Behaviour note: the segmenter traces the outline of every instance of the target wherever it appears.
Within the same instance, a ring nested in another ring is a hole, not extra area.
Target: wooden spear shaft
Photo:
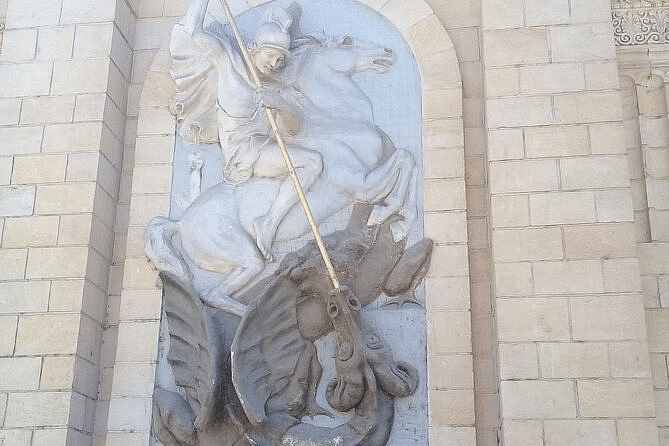
[[[264,108],[282,156],[300,203],[306,216],[308,223],[331,279],[334,289],[340,288],[340,284],[330,258],[323,241],[300,182],[291,159],[279,130],[275,117],[270,108],[265,106]],[[227,19],[230,24],[247,67],[257,88],[262,88],[262,83],[250,56],[249,52],[242,39],[226,0],[220,0],[222,5]]]

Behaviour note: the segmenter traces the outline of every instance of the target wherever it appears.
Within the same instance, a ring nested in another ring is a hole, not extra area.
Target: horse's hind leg
[[[368,221],[369,225],[380,224],[387,220],[390,216],[399,211],[405,206],[407,195],[407,190],[409,189],[412,179],[415,175],[415,165],[412,155],[403,150],[397,150],[389,160],[393,162],[393,169],[397,174],[397,178],[394,182],[390,191],[385,198],[385,205],[376,205],[372,211]]]

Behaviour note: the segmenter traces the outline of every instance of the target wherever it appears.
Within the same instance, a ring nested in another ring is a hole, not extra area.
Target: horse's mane
[[[303,64],[306,59],[314,54],[319,50],[327,46],[330,40],[326,37],[313,34],[305,34],[297,37],[293,39],[290,49],[290,55],[280,76],[284,83],[292,85],[297,78],[298,73]]]

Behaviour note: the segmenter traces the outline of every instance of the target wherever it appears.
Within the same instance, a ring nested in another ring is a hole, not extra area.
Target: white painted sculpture
[[[268,8],[249,47],[253,63],[261,75],[263,88],[255,89],[236,45],[219,23],[204,30],[203,26],[208,0],[194,0],[186,16],[174,27],[170,46],[173,62],[172,75],[178,87],[172,106],[180,123],[179,133],[184,140],[219,143],[224,158],[223,181],[203,191],[178,220],[159,217],[151,221],[147,229],[146,253],[160,269],[171,273],[197,290],[206,304],[242,315],[246,307],[230,297],[253,281],[274,257],[271,245],[275,242],[295,239],[307,233],[308,228],[262,108],[266,106],[276,111],[278,123],[315,218],[318,223],[359,201],[374,204],[367,225],[379,225],[396,213],[400,216],[390,224],[395,241],[405,238],[416,217],[416,167],[412,154],[395,147],[390,139],[375,126],[372,103],[351,77],[365,71],[385,72],[395,61],[394,52],[381,46],[355,41],[349,37],[330,39],[299,35],[292,39],[289,30],[293,19],[286,10],[278,7]],[[217,280],[199,281],[193,279],[196,271],[213,272]]]

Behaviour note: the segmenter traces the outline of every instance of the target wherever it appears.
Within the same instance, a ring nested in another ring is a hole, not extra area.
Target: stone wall
[[[616,50],[609,0],[431,0],[426,1],[363,0],[401,30],[414,52],[423,78],[426,232],[438,241],[428,285],[431,445],[669,445],[667,266],[668,127],[664,87],[666,51],[662,45]],[[0,23],[6,22],[0,54],[0,381],[0,445],[148,445],[160,299],[155,273],[143,255],[143,226],[150,217],[167,214],[174,121],[165,108],[170,89],[165,46],[172,25],[186,11],[187,0],[0,0]],[[264,1],[231,1],[237,14]],[[617,0],[617,7],[639,6],[635,2]]]

